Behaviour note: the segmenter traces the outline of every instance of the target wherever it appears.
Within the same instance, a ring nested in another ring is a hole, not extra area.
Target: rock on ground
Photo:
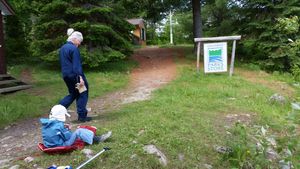
[[[168,164],[166,156],[154,145],[147,145],[145,146],[144,147],[144,151],[145,151],[149,154],[154,154],[159,158],[159,162],[164,166],[167,166],[167,162]]]

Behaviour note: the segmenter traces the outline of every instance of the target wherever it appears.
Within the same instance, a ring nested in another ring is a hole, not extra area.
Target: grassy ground
[[[50,70],[44,66],[38,66],[17,65],[19,66],[9,67],[9,73],[18,78],[25,69],[30,74],[33,87],[32,89],[26,90],[4,95],[0,95],[0,128],[17,121],[18,120],[35,117],[44,114],[55,104],[67,94],[67,89],[61,77],[60,68],[53,68]],[[128,81],[128,72],[136,63],[129,61],[123,61],[116,63],[109,63],[102,66],[101,69],[95,70],[86,70],[85,73],[87,77],[91,91],[90,95],[90,99],[103,95],[103,94],[126,86]]]
[[[290,100],[285,104],[269,103],[269,97],[276,92],[265,86],[245,80],[242,76],[236,75],[230,78],[225,74],[196,75],[195,70],[194,59],[178,59],[178,69],[179,75],[177,79],[163,88],[154,92],[151,100],[135,103],[125,106],[120,110],[104,114],[98,117],[102,124],[96,124],[99,134],[109,130],[113,131],[113,137],[107,142],[97,145],[93,145],[88,147],[96,152],[101,150],[105,145],[113,149],[105,153],[89,164],[86,168],[163,168],[154,155],[146,154],[143,149],[144,145],[154,144],[168,157],[168,165],[164,168],[206,168],[205,166],[210,165],[214,168],[279,168],[279,160],[291,161],[295,168],[300,168],[300,157],[299,132],[296,115],[291,113]],[[70,154],[49,156],[45,154],[34,161],[39,166],[46,167],[53,164],[77,166],[87,159],[79,150]],[[279,155],[278,159],[270,161],[266,158],[268,146],[274,149]],[[215,146],[226,146],[230,151],[224,154],[216,153]],[[289,149],[292,155],[284,155],[284,149]],[[274,138],[276,146],[272,145],[268,139]],[[289,76],[282,80],[291,81]],[[263,148],[255,146],[260,142]],[[267,130],[266,134],[262,128]],[[228,117],[238,117],[234,119]]]

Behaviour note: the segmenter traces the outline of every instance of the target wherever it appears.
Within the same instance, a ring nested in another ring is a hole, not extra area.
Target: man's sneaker
[[[92,120],[92,117],[88,117],[82,118],[78,117],[78,121],[81,122],[87,122]]]

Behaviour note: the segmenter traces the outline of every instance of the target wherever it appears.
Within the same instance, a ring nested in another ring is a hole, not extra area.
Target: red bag
[[[38,147],[41,151],[46,153],[48,154],[65,153],[73,151],[73,150],[82,149],[84,148],[85,144],[82,140],[78,139],[70,146],[61,146],[49,148],[45,147],[43,143],[38,143]],[[85,128],[91,130],[95,135],[96,133],[97,128],[93,126],[78,126],[78,128]]]
[[[97,128],[94,126],[79,126],[76,128],[85,128],[91,130],[96,136],[96,132]]]

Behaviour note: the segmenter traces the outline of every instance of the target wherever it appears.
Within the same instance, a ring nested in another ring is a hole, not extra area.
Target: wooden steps
[[[15,92],[15,91],[27,89],[32,87],[32,86],[25,83],[19,80],[18,80],[7,74],[0,74],[0,94],[11,92]]]

